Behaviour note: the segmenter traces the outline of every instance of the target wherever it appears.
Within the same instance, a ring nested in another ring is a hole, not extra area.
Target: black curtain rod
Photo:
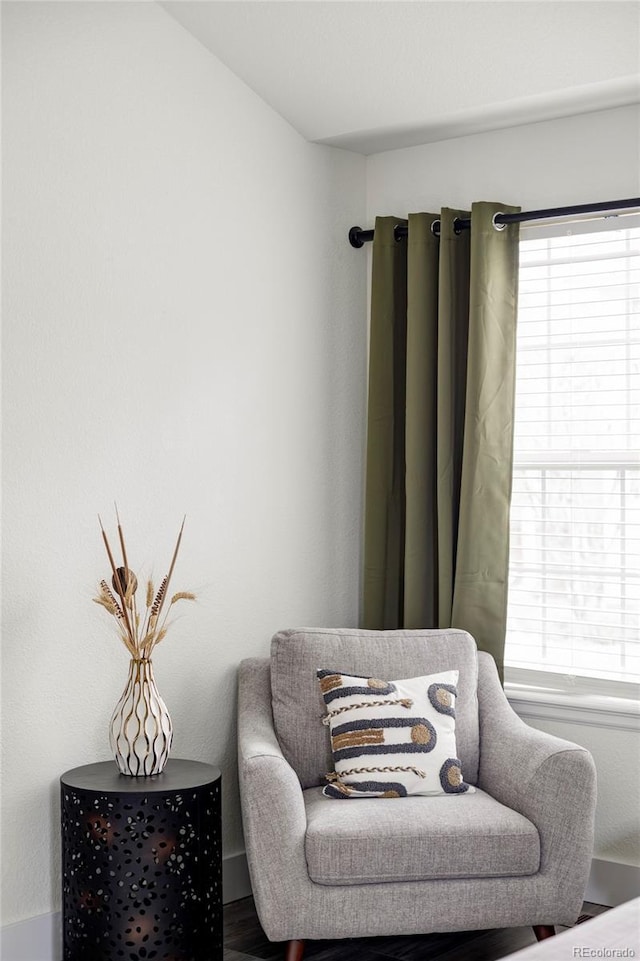
[[[494,218],[494,226],[498,229],[503,229],[507,224],[556,218],[575,215],[626,209],[636,207],[640,208],[640,198],[629,199],[538,210],[511,214],[497,213]],[[349,241],[352,247],[361,248],[365,242],[372,241],[374,237],[374,229],[363,229],[357,225],[349,230]],[[471,227],[471,218],[457,218],[454,222],[454,229],[458,233]],[[394,227],[394,235],[397,242],[408,235],[408,225],[399,224]],[[438,237],[440,232],[440,220],[435,220],[432,226],[432,232]]]

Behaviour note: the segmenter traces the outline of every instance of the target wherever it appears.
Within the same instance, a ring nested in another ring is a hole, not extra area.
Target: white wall
[[[400,215],[410,212],[439,210],[441,206],[466,207],[473,201],[494,200],[521,206],[525,210],[636,197],[640,189],[640,111],[636,105],[517,127],[372,155],[367,158],[367,226],[371,226],[376,215]]]
[[[112,523],[115,498],[128,536],[130,565],[140,574],[164,575],[183,512],[188,518],[173,587],[198,591],[199,603],[186,610],[154,657],[157,681],[174,719],[174,755],[214,762],[224,770],[224,853],[242,850],[234,755],[235,678],[241,657],[267,654],[270,636],[281,627],[306,624],[355,625],[358,605],[366,330],[364,258],[345,243],[348,226],[365,218],[364,157],[307,143],[154,3],[2,3],[4,80],[3,581],[3,924],[15,922],[59,908],[58,776],[69,767],[110,758],[107,723],[126,678],[127,656],[91,595],[108,570],[95,514]]]
[[[634,195],[638,193],[637,116],[630,108],[372,156],[367,161],[368,209],[365,205],[365,158],[308,144],[154,3],[3,3],[3,533],[3,924],[55,911],[59,907],[58,776],[69,767],[110,757],[105,728],[125,680],[128,659],[90,596],[106,569],[95,513],[110,519],[116,498],[128,533],[131,565],[163,576],[183,511],[189,516],[174,586],[197,590],[200,599],[175,626],[155,657],[156,675],[175,722],[175,753],[220,764],[224,773],[225,854],[242,850],[234,755],[235,672],[241,657],[266,653],[272,631],[293,624],[353,625],[357,620],[366,350],[365,251],[353,251],[344,240],[349,225],[372,223],[373,216],[492,198],[531,207]],[[599,814],[599,855],[637,860],[618,821],[613,788]],[[592,740],[602,778],[637,797],[637,775],[609,750],[610,731]]]
[[[376,215],[401,215],[422,210],[437,211],[443,206],[468,207],[472,201],[493,200],[519,205],[526,210],[640,196],[640,116],[637,107],[629,107],[519,127],[374,155],[367,159],[367,226],[372,226]],[[640,829],[637,800],[640,795],[640,737],[637,733],[549,720],[527,720],[531,724],[584,745],[592,752],[598,769],[599,797],[597,812],[595,858],[640,866]]]

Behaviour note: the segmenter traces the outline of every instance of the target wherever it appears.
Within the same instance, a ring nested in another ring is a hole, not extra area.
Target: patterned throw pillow
[[[322,722],[329,726],[335,772],[327,774],[328,784],[322,792],[329,798],[373,797],[405,797],[409,795],[459,794],[475,790],[462,779],[461,762],[457,757],[455,737],[455,704],[458,671],[449,671],[421,677],[392,681],[349,675],[321,668],[317,674],[327,713]]]

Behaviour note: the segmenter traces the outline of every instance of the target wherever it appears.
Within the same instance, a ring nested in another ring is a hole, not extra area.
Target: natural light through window
[[[615,229],[606,220],[602,226],[555,227],[555,236],[534,237],[522,231],[518,328],[515,431],[506,666],[618,681],[640,681],[640,225]]]

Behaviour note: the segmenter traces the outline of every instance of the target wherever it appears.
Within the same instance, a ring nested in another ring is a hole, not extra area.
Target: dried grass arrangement
[[[153,650],[165,637],[168,629],[167,618],[174,605],[183,600],[196,600],[196,594],[184,590],[173,594],[162,618],[162,614],[179,550],[186,517],[182,523],[169,569],[156,590],[151,578],[146,583],[144,614],[139,612],[136,594],[138,587],[137,577],[129,567],[125,541],[116,505],[116,515],[118,535],[122,556],[122,564],[117,566],[100,516],[98,516],[103,539],[112,572],[111,588],[105,578],[100,581],[98,593],[92,600],[107,611],[116,621],[119,636],[132,657],[137,660],[149,659]]]

